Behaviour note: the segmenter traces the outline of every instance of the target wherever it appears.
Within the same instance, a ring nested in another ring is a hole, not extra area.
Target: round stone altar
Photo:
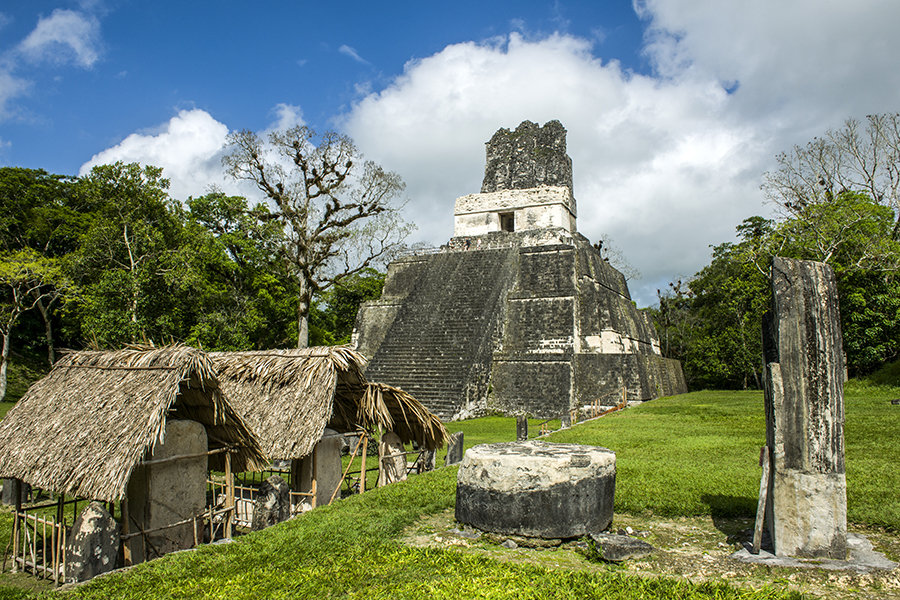
[[[571,538],[600,532],[608,528],[612,521],[615,483],[615,453],[605,448],[574,444],[556,444],[536,441],[477,445],[467,451],[459,468],[455,515],[457,520],[485,531],[545,538]]]

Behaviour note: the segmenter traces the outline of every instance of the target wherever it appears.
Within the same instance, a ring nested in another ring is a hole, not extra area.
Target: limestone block
[[[94,501],[88,504],[76,520],[66,541],[66,565],[65,580],[77,582],[84,581],[115,569],[120,543],[119,525],[106,510],[102,503]]]
[[[459,463],[463,458],[464,436],[464,432],[457,432],[450,435],[448,442],[448,447],[447,454],[445,458],[445,465],[450,465]]]
[[[399,481],[406,480],[406,459],[404,447],[398,435],[393,432],[386,432],[381,438],[378,445],[378,451],[380,463],[377,485],[379,487]]]
[[[437,452],[434,450],[422,450],[416,461],[416,473],[420,474],[434,470],[436,466],[436,458]]]
[[[767,443],[772,467],[769,474],[765,521],[777,555],[845,559],[847,554],[846,503],[843,424],[843,376],[844,366],[836,284],[832,269],[825,264],[776,257],[772,266],[773,310],[764,320],[763,353],[766,366],[765,406],[767,421]]]
[[[6,505],[15,506],[16,502],[16,495],[18,494],[20,501],[24,503],[26,499],[31,493],[31,487],[29,484],[16,479],[8,478],[3,479],[2,493],[0,493],[0,502]]]
[[[289,486],[279,475],[272,475],[261,485],[254,506],[251,530],[257,531],[286,520],[290,517],[290,501]]]
[[[132,473],[126,492],[130,518],[129,531],[156,529],[194,517],[204,512],[206,504],[207,455],[136,467]],[[188,420],[169,420],[166,425],[164,443],[155,445],[151,459],[155,460],[184,455],[202,454],[209,450],[205,427],[200,423]],[[173,551],[193,547],[194,531],[192,523],[188,523],[132,538],[128,541],[132,554],[132,560],[136,563],[151,559]]]
[[[456,520],[486,531],[546,538],[572,538],[606,530],[612,521],[615,485],[615,454],[606,448],[573,444],[553,444],[537,441],[527,441],[480,445],[470,448],[466,453],[458,473]]]
[[[516,441],[527,441],[528,437],[528,420],[526,416],[519,415],[521,416],[517,416],[516,429]]]
[[[299,472],[292,473],[292,477],[296,482],[294,490],[310,494],[312,487],[313,475],[316,479],[316,506],[328,505],[342,478],[341,459],[342,435],[331,429],[325,428],[321,439],[316,445],[314,452],[298,461],[292,462],[292,469],[296,470],[294,465],[298,465]]]
[[[473,194],[460,197],[455,201],[454,220],[454,237],[471,236],[480,236],[503,230],[500,214],[513,215],[513,232],[530,231],[553,228],[571,233],[575,231],[576,213],[575,201],[569,188],[560,186],[544,186],[528,189],[504,190],[489,193]]]
[[[591,533],[590,536],[594,542],[600,559],[610,562],[620,562],[631,559],[641,558],[650,555],[655,549],[652,545],[644,541],[624,535],[620,535],[604,533]]]
[[[496,132],[486,146],[486,159],[485,174],[482,186],[482,192],[492,192],[497,190],[531,188],[543,185],[560,185],[572,188],[572,163],[566,152],[566,130],[558,120],[548,121],[543,127],[529,121],[524,121],[513,131],[503,128]]]

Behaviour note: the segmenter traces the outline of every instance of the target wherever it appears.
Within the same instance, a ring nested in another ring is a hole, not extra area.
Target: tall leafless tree
[[[804,146],[795,146],[791,151],[777,155],[778,169],[765,173],[762,187],[768,198],[792,215],[802,212],[808,206],[832,201],[844,192],[861,192],[867,194],[876,202],[893,209],[895,217],[892,239],[900,242],[900,113],[868,115],[864,123],[849,118],[840,129],[826,131],[825,136],[815,138]]]
[[[386,259],[398,248],[411,228],[399,216],[396,201],[406,187],[399,175],[363,158],[350,137],[333,132],[320,135],[306,125],[270,133],[265,139],[248,130],[232,133],[229,137],[229,152],[222,160],[232,178],[253,182],[273,204],[271,217],[279,220],[285,231],[280,250],[298,284],[298,348],[308,345],[308,318],[313,295],[326,289],[340,279]]]

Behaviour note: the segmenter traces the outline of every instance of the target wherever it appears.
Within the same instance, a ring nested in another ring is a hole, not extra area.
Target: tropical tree
[[[169,183],[157,167],[119,163],[97,166],[78,181],[78,193],[84,205],[90,208],[90,221],[80,239],[80,246],[69,265],[81,293],[77,317],[82,337],[104,346],[113,347],[145,338],[159,340],[178,336],[172,320],[178,316],[174,309],[178,299],[171,291],[169,284],[174,272],[186,266],[177,260],[182,238],[182,229],[177,210],[167,193]]]
[[[768,198],[790,216],[797,216],[810,206],[829,203],[843,193],[856,192],[865,194],[876,204],[887,207],[893,211],[894,219],[891,229],[891,238],[896,241],[900,240],[900,113],[868,115],[864,124],[850,118],[839,129],[827,131],[822,137],[817,137],[804,146],[796,146],[790,151],[776,155],[778,168],[764,174],[762,187]]]
[[[191,298],[191,303],[183,309],[192,311],[187,341],[205,348],[219,350],[263,349],[288,345],[296,334],[294,322],[296,290],[278,251],[282,233],[280,222],[271,218],[268,209],[262,204],[249,208],[245,198],[215,192],[187,200],[188,211],[185,216],[185,243],[182,247],[183,262],[192,266],[181,271],[176,293]]]
[[[344,278],[320,295],[314,305],[310,321],[310,339],[317,344],[332,345],[350,343],[358,311],[363,302],[380,298],[384,286],[385,274],[371,268],[367,268],[362,271]]]
[[[70,285],[56,261],[45,257],[30,249],[0,253],[0,284],[3,290],[3,298],[0,304],[0,337],[2,337],[2,350],[0,350],[0,401],[6,396],[8,366],[13,329],[23,313],[35,307],[38,302],[43,301],[49,304],[67,289]]]
[[[0,171],[0,249],[9,252],[29,249],[49,258],[60,259],[75,250],[86,219],[85,212],[77,204],[74,192],[74,178],[50,174],[43,170],[8,167],[2,167]],[[44,341],[46,345],[49,365],[55,361],[54,304],[61,296],[47,297],[40,293],[36,293],[34,306],[43,324]]]
[[[247,130],[231,134],[229,138],[230,151],[223,161],[232,177],[253,182],[272,204],[271,218],[282,224],[283,237],[279,249],[297,289],[297,346],[308,346],[310,309],[313,296],[326,290],[342,279],[388,259],[411,228],[400,219],[395,202],[405,187],[399,176],[364,158],[349,137],[332,132],[320,135],[310,128],[304,126],[271,133],[265,140]]]

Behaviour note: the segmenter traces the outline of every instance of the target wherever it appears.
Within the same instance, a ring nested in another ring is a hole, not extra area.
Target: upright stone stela
[[[776,555],[842,559],[847,557],[846,493],[843,426],[844,420],[843,395],[844,363],[836,284],[832,269],[827,264],[775,257],[772,267],[773,308],[763,321],[763,350],[766,373],[765,400],[768,460],[770,465],[765,501],[765,521]]]
[[[443,419],[466,418],[492,410],[550,418],[591,403],[616,404],[625,388],[630,399],[643,400],[687,391],[679,362],[661,357],[657,334],[647,315],[637,310],[631,300],[625,280],[576,229],[577,206],[572,191],[572,163],[566,152],[566,129],[556,120],[542,126],[526,121],[514,130],[499,129],[487,144],[485,174],[481,192],[457,198],[454,206],[454,237],[438,251],[404,256],[389,265],[382,298],[361,307],[354,338],[358,350],[370,358],[367,377],[404,388]]]

